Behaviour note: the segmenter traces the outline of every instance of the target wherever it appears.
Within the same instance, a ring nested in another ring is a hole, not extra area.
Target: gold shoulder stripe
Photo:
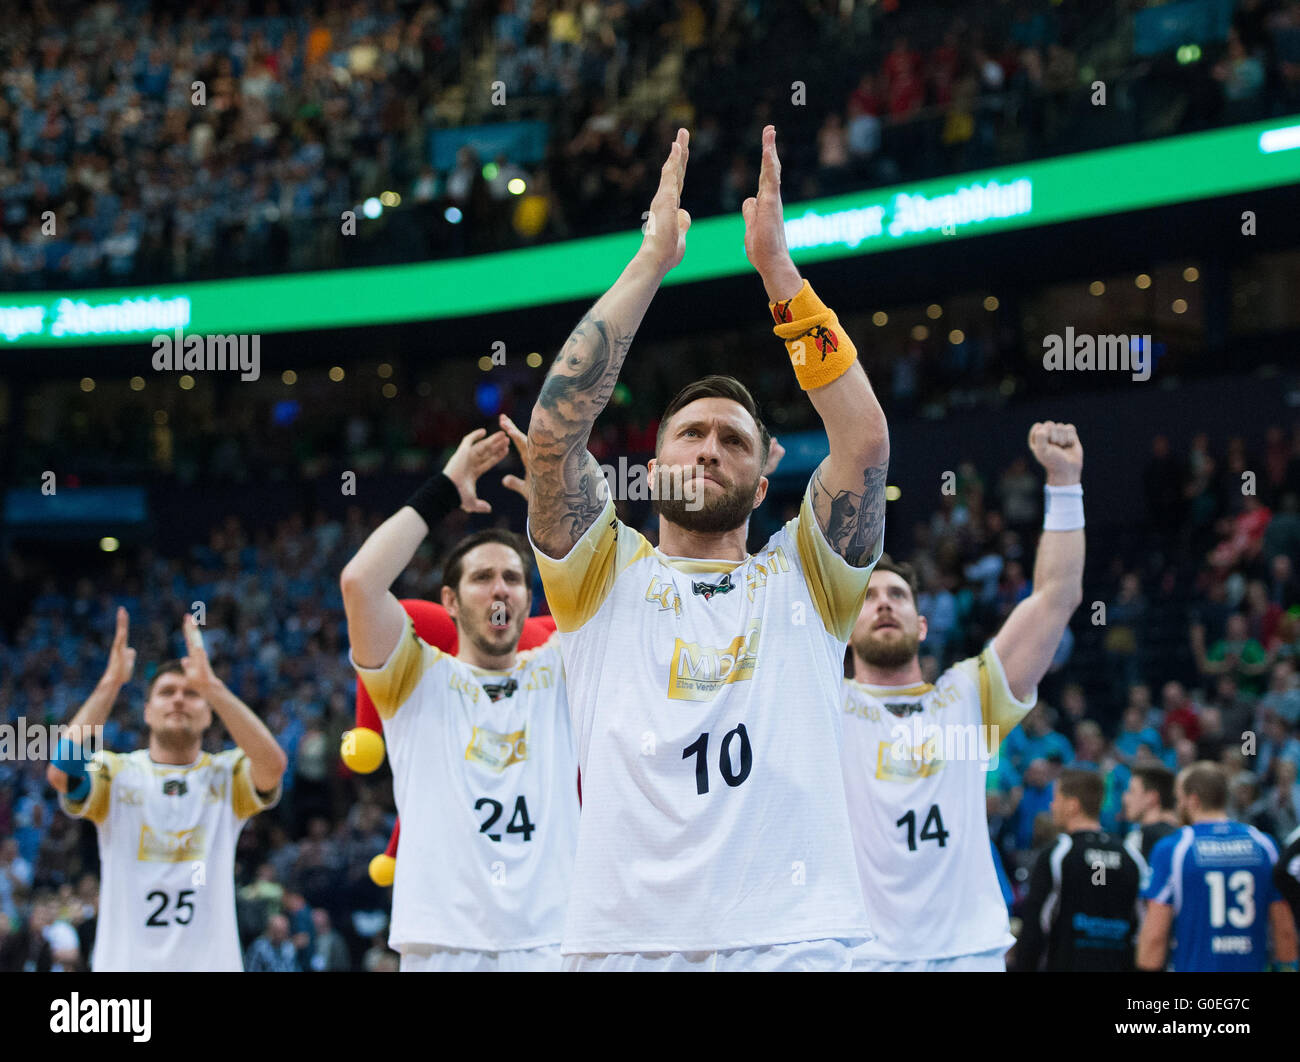
[[[363,682],[381,719],[390,719],[412,695],[424,673],[442,655],[418,638],[410,615],[405,613],[403,631],[390,657],[380,669],[356,668],[359,679]]]
[[[617,576],[636,561],[653,554],[653,549],[642,535],[618,521],[611,499],[607,498],[600,516],[564,558],[551,558],[534,545],[534,552],[550,609],[559,630],[566,633],[580,629],[598,612],[612,590]]]
[[[805,492],[799,515],[785,526],[794,534],[805,581],[817,612],[827,632],[841,642],[849,641],[866,595],[868,582],[875,562],[861,569],[851,566],[833,550],[817,522],[809,487]]]
[[[263,799],[258,793],[251,777],[251,760],[240,750],[233,764],[231,792],[232,809],[239,820],[247,819],[278,802],[280,795],[279,784],[269,799]]]

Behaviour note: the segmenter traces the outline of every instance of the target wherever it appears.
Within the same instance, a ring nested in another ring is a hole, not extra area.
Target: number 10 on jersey
[[[727,785],[734,788],[742,784],[749,776],[752,766],[752,749],[745,725],[741,723],[734,729],[725,734],[720,744],[718,770]],[[708,751],[710,736],[709,732],[702,732],[697,740],[683,750],[682,759],[686,760],[695,755],[695,777],[697,794],[702,795],[709,793],[709,766]],[[739,744],[738,756],[739,762],[738,769],[734,767],[734,752],[732,746],[737,740]]]

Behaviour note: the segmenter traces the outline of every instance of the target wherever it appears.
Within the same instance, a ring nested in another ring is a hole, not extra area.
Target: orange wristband
[[[768,304],[775,324],[774,333],[784,340],[802,390],[810,390],[829,384],[846,372],[857,359],[857,351],[850,338],[843,331],[834,312],[826,308],[805,278],[800,291],[790,299]]]

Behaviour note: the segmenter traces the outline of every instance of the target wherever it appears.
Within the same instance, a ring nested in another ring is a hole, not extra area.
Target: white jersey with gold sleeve
[[[513,669],[502,672],[476,668],[420,640],[408,615],[399,643],[381,669],[356,668],[383,722],[401,825],[394,883],[390,944],[399,953],[430,947],[496,952],[559,945],[577,841],[579,811],[576,758],[562,663],[557,641],[518,654]]]
[[[830,548],[805,498],[800,513],[745,561],[668,558],[616,518],[612,501],[564,559],[536,558],[562,644],[582,775],[584,806],[562,951],[565,955],[728,950],[833,938],[861,940],[871,935],[854,861],[839,759],[842,722],[840,679],[845,646],[864,597],[871,567],[852,568]]]
[[[933,686],[879,687],[844,679],[844,777],[863,892],[877,938],[856,950],[855,959],[899,962],[945,959],[1012,946],[1008,915],[992,861],[985,798],[987,772],[996,768],[999,743],[1036,702],[1036,690],[1022,703],[1011,694],[998,656],[990,644],[979,656],[962,661],[945,671]]]
[[[88,764],[91,792],[79,803],[60,797],[63,810],[97,824],[101,868],[101,889],[92,964],[93,971],[181,972],[200,971],[237,972],[243,969],[237,926],[233,878],[236,842],[246,820],[278,801],[279,791],[263,798],[254,787],[249,758],[239,749],[202,755],[195,763],[183,766],[155,763],[145,748],[128,754],[101,752]]]

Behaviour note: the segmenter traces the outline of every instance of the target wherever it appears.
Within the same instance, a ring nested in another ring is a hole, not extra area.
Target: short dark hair
[[[661,446],[663,437],[672,417],[685,406],[699,399],[717,397],[737,402],[749,413],[755,422],[759,434],[760,468],[765,466],[768,458],[771,440],[771,435],[762,420],[758,404],[747,387],[734,377],[714,374],[695,381],[681,389],[669,403],[661,416],[656,441],[656,456]]]
[[[1081,811],[1090,818],[1095,819],[1099,817],[1104,796],[1104,784],[1102,778],[1096,771],[1079,768],[1066,768],[1061,771],[1056,783],[1062,796],[1076,798],[1079,802]]]
[[[150,679],[147,692],[146,699],[152,696],[156,683],[167,674],[177,674],[184,678],[184,667],[179,659],[171,659],[162,663]]]
[[[908,562],[896,562],[887,554],[882,554],[879,560],[873,569],[872,576],[880,572],[889,572],[898,575],[908,586],[911,592],[914,606],[917,605],[919,586],[918,577],[915,568]]]
[[[1145,765],[1132,768],[1132,776],[1138,780],[1146,790],[1157,793],[1161,810],[1172,810],[1175,806],[1175,774],[1163,765]]]
[[[463,561],[468,552],[485,543],[499,543],[514,549],[519,556],[523,567],[526,588],[531,590],[535,563],[532,551],[526,539],[517,533],[498,528],[489,528],[467,536],[459,541],[444,558],[442,585],[458,593],[463,571]]]
[[[1182,773],[1182,787],[1185,794],[1194,795],[1198,798],[1201,808],[1206,811],[1223,811],[1227,806],[1229,786],[1227,773],[1221,765],[1212,761],[1199,761],[1184,769]]]

